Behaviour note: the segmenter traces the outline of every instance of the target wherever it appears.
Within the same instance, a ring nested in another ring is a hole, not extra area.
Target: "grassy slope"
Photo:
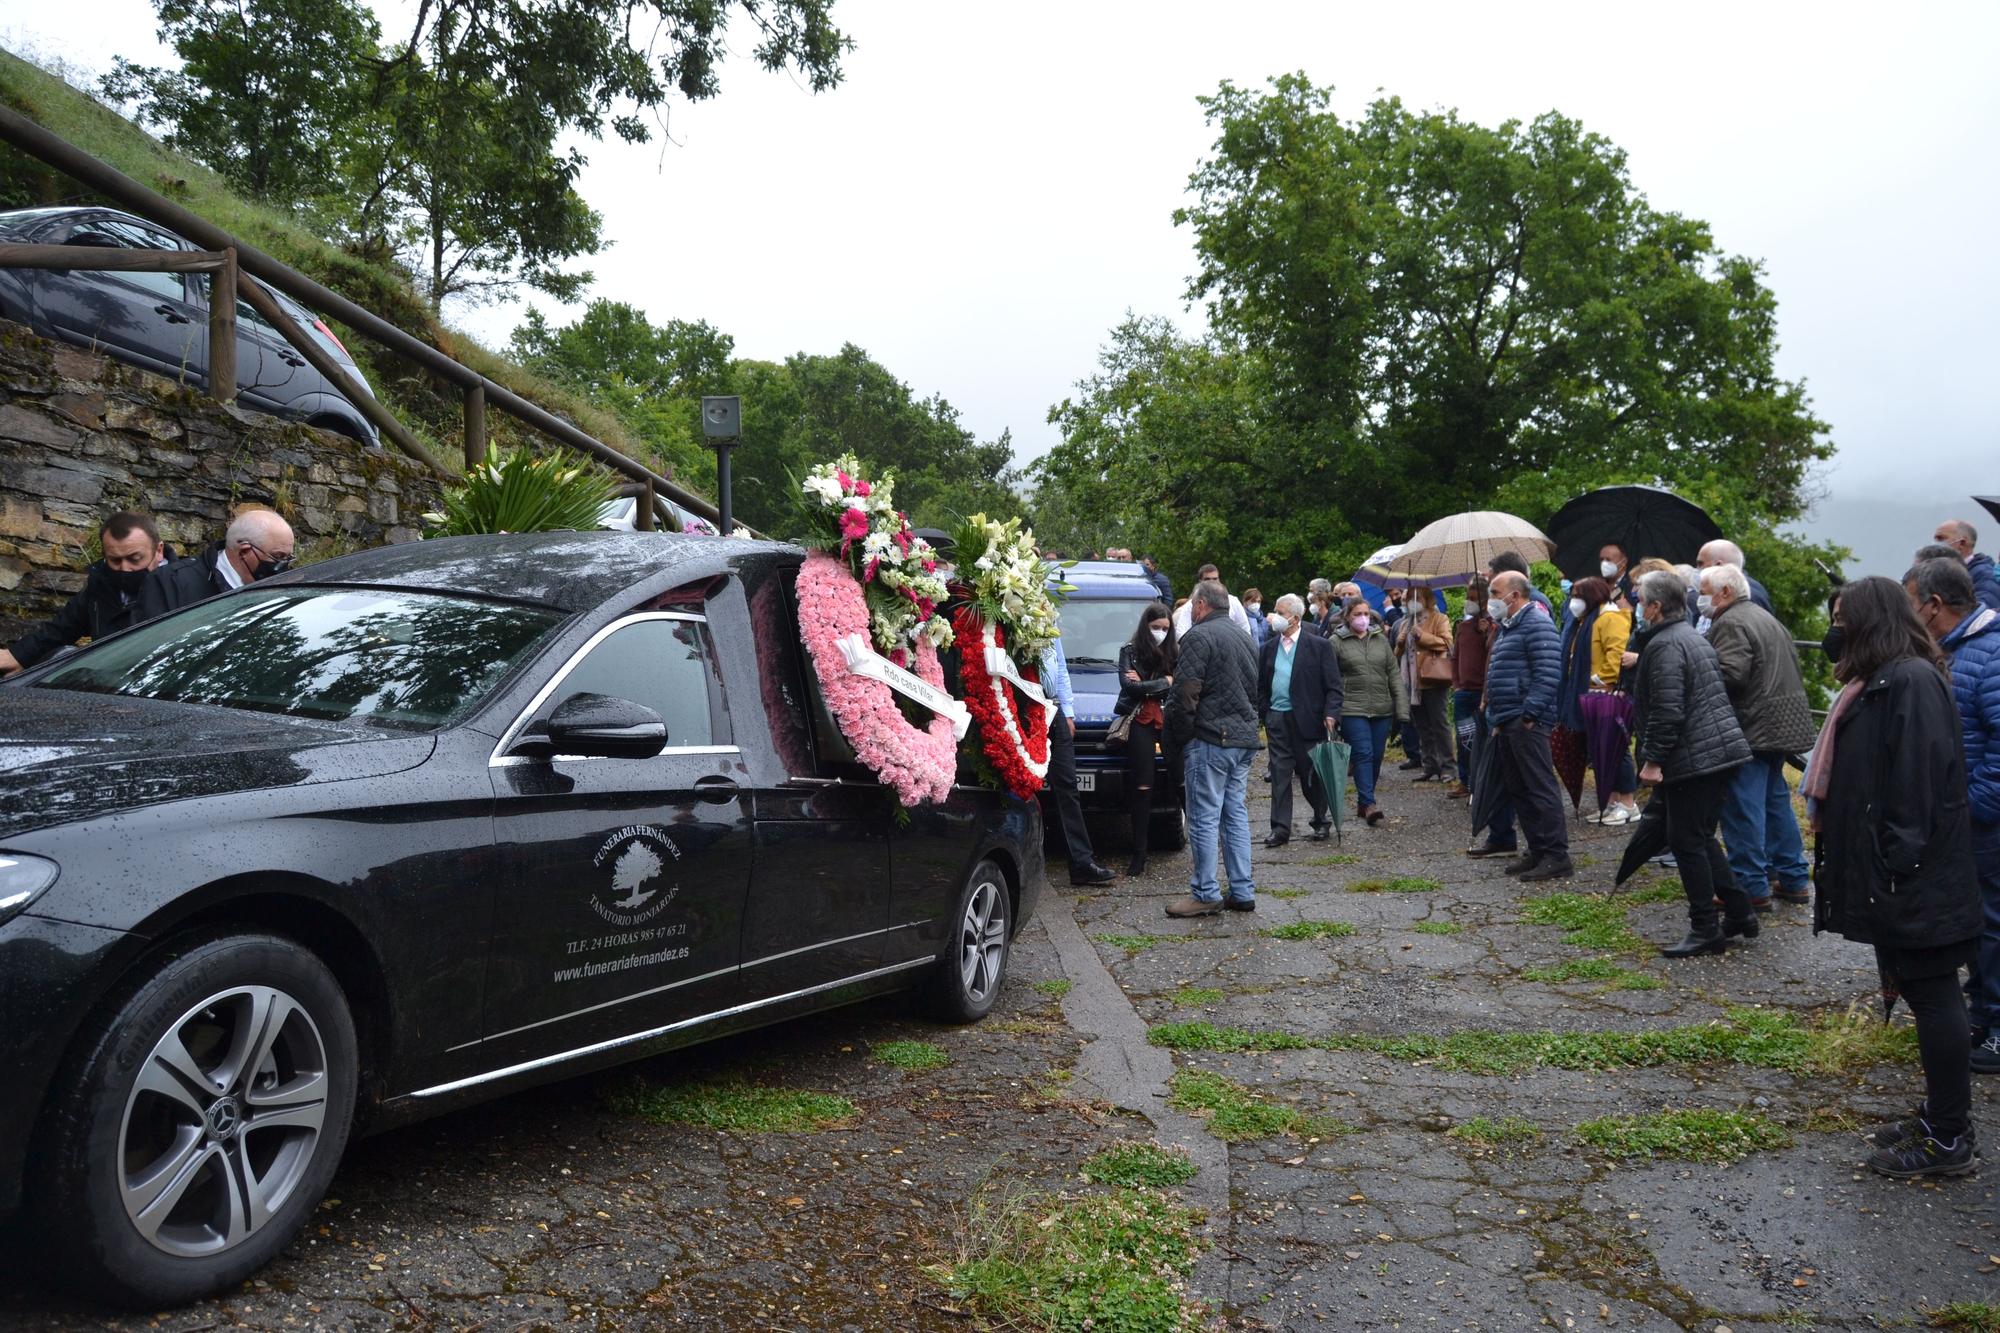
[[[468,338],[439,325],[406,276],[398,267],[353,255],[325,241],[306,219],[242,199],[212,171],[162,146],[148,134],[89,95],[11,53],[0,51],[0,100],[65,139],[416,336],[440,348],[491,379],[577,425],[614,448],[659,466],[663,463],[608,412],[586,398],[525,371]],[[337,330],[381,397],[414,432],[450,461],[461,457],[461,394],[341,326]],[[7,187],[7,207],[90,201],[74,181],[0,143],[0,185]],[[508,416],[489,409],[488,432],[505,444],[528,438],[541,448],[553,447],[547,440],[525,435]]]

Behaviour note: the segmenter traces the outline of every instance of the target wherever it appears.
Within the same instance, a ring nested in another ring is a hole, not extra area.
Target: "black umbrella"
[[[1491,823],[1504,794],[1500,777],[1499,747],[1496,738],[1489,735],[1485,742],[1475,745],[1468,774],[1471,791],[1469,806],[1472,821],[1471,830],[1475,837]]]
[[[1982,506],[1997,519],[2000,519],[2000,496],[1974,496],[1975,501]]]
[[[1621,885],[1648,861],[1666,850],[1668,845],[1665,802],[1656,790],[1642,811],[1638,823],[1634,825],[1621,859],[1613,887]]]
[[[1658,557],[1673,563],[1693,563],[1701,546],[1724,535],[1704,509],[1662,488],[1644,485],[1625,485],[1594,490],[1569,502],[1553,516],[1544,529],[1557,546],[1555,562],[1571,579],[1597,575],[1600,549],[1607,544],[1617,544],[1634,564],[1647,557]]]

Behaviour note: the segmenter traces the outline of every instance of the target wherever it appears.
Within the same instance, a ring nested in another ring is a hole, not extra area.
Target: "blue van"
[[[1076,709],[1075,749],[1080,803],[1087,818],[1122,831],[1128,828],[1123,745],[1106,748],[1105,735],[1113,720],[1118,694],[1116,664],[1119,648],[1131,640],[1147,604],[1158,600],[1157,590],[1136,561],[1079,562],[1052,572],[1051,588],[1064,584],[1070,588],[1058,614]],[[1176,851],[1185,844],[1185,829],[1177,770],[1154,784],[1150,849]],[[1044,828],[1060,829],[1060,817],[1048,808],[1044,792]]]

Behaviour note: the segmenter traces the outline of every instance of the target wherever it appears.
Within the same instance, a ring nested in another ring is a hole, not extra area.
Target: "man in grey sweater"
[[[1169,725],[1183,744],[1184,785],[1191,859],[1190,896],[1166,907],[1167,916],[1190,917],[1217,914],[1225,905],[1217,876],[1218,840],[1229,882],[1228,909],[1247,912],[1255,908],[1246,786],[1253,756],[1260,747],[1256,703],[1260,665],[1250,639],[1230,620],[1230,596],[1218,581],[1199,582],[1190,598],[1191,625],[1180,641]]]

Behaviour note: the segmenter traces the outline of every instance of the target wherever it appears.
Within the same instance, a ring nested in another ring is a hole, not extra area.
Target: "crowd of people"
[[[1321,579],[1277,597],[1258,623],[1262,591],[1232,596],[1210,564],[1178,607],[1166,585],[1119,661],[1120,713],[1144,710],[1129,751],[1149,790],[1162,762],[1183,765],[1190,851],[1189,894],[1164,909],[1177,918],[1256,908],[1247,794],[1253,753],[1263,748],[1272,794],[1267,849],[1295,836],[1295,781],[1310,810],[1309,837],[1327,837],[1331,798],[1308,755],[1324,739],[1346,742],[1354,813],[1370,826],[1383,821],[1383,761],[1398,731],[1413,783],[1442,782],[1482,813],[1467,855],[1508,858],[1503,872],[1525,883],[1565,879],[1575,874],[1553,743],[1604,715],[1624,719],[1631,739],[1596,757],[1607,793],[1591,821],[1654,831],[1687,896],[1687,933],[1659,951],[1670,960],[1718,953],[1761,934],[1761,918],[1785,903],[1812,907],[1814,926],[1873,946],[1887,999],[1907,1002],[1915,1021],[1928,1094],[1910,1118],[1876,1133],[1871,1167],[1898,1178],[1969,1171],[1977,1143],[1969,1118],[1971,1074],[2000,1074],[2000,583],[1969,522],[1950,520],[1918,551],[1902,581],[1868,577],[1844,585],[1828,604],[1832,627],[1822,644],[1840,688],[1824,723],[1814,719],[1796,646],[1735,542],[1711,541],[1685,566],[1606,544],[1595,575],[1567,584],[1567,605],[1551,605],[1518,553],[1501,552],[1469,583],[1456,625],[1427,586],[1388,596],[1380,612],[1355,583]],[[1794,770],[1814,840],[1811,860],[1794,803]],[[1482,754],[1493,791],[1476,792]]]
[[[1872,1167],[1898,1177],[1971,1170],[1970,1074],[2000,1074],[2000,581],[1970,522],[1942,523],[1900,580],[1869,576],[1846,584],[1830,599],[1824,650],[1840,688],[1823,722],[1814,721],[1795,644],[1734,542],[1710,541],[1687,566],[1606,544],[1595,575],[1571,583],[1560,608],[1535,586],[1519,553],[1499,552],[1470,581],[1455,625],[1432,587],[1388,594],[1380,611],[1356,583],[1313,579],[1304,593],[1232,595],[1211,563],[1184,600],[1150,556],[1139,560],[1157,592],[1117,655],[1118,713],[1132,813],[1133,876],[1147,870],[1152,792],[1178,770],[1189,834],[1189,894],[1165,907],[1174,918],[1256,909],[1248,787],[1259,750],[1272,788],[1267,849],[1295,836],[1295,782],[1309,810],[1308,838],[1327,839],[1336,813],[1313,753],[1324,740],[1345,743],[1355,815],[1371,827],[1384,821],[1384,760],[1398,732],[1413,783],[1439,783],[1478,812],[1469,857],[1508,857],[1503,873],[1528,883],[1574,875],[1556,751],[1607,717],[1630,732],[1594,754],[1605,795],[1591,820],[1655,832],[1687,895],[1687,934],[1660,952],[1672,960],[1718,953],[1760,935],[1760,917],[1784,903],[1812,906],[1815,926],[1873,946],[1886,998],[1907,1003],[1914,1018],[1928,1095],[1909,1119],[1876,1134]],[[147,514],[121,510],[100,525],[101,555],[68,605],[0,652],[0,675],[31,667],[65,648],[285,571],[293,558],[293,532],[277,513],[247,509],[198,556],[177,557]],[[1040,665],[1060,709],[1049,778],[1074,882],[1101,885],[1117,878],[1096,861],[1075,796],[1074,709],[1059,641]],[[1797,769],[1813,844],[1810,861],[1795,808],[1790,770]]]

